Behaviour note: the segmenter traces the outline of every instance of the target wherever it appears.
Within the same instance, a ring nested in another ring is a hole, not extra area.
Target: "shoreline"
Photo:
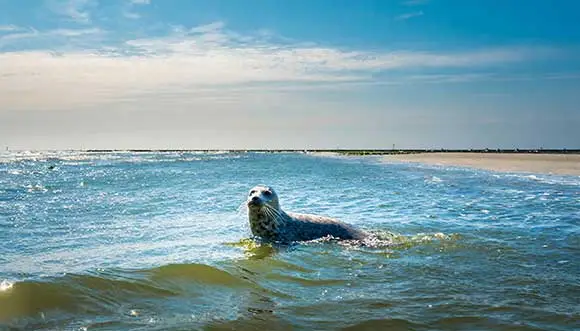
[[[455,153],[446,152],[442,153],[427,153],[388,155],[383,155],[382,160],[409,163],[419,163],[435,165],[467,167],[502,172],[540,173],[545,174],[563,175],[580,176],[580,154],[574,154],[540,153],[536,154],[526,153],[465,153],[467,152]]]
[[[300,153],[323,157],[366,157],[370,156],[377,157],[389,162],[404,162],[466,167],[502,172],[539,173],[561,175],[580,176],[580,149],[551,149],[529,150],[512,149],[508,150],[422,150],[418,149],[408,150],[388,150],[384,149],[366,150],[360,149],[356,150],[338,149],[314,149],[260,150],[256,149],[210,150],[178,149],[172,150],[160,149],[120,150],[38,150],[20,151],[14,150],[0,151],[0,155],[15,153],[50,153],[69,152],[92,153],[186,153],[190,152],[203,153],[256,153]]]
[[[181,149],[131,149],[133,148],[125,149],[7,149],[0,151],[0,153],[5,152],[13,153],[48,152],[71,152],[94,153],[160,153],[181,152],[185,153],[190,152],[203,152],[207,153],[216,152],[241,153],[261,152],[266,153],[302,153],[313,154],[317,153],[326,154],[335,154],[351,156],[376,155],[398,155],[434,153],[449,154],[461,153],[462,154],[539,154],[543,155],[548,154],[561,154],[580,155],[580,149],[254,149],[189,149],[185,148]]]

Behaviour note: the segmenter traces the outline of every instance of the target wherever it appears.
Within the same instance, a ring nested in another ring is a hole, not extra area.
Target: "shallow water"
[[[572,330],[580,328],[580,177],[499,173],[479,170],[381,162],[381,158],[327,157],[299,154],[208,153],[127,153],[23,152],[0,154],[0,329],[126,330],[131,329],[187,330],[192,329],[289,329],[542,330]],[[275,187],[285,210],[330,215],[392,240],[391,246],[371,247],[323,240],[283,247],[258,244],[251,240],[243,203],[249,188],[261,182]]]

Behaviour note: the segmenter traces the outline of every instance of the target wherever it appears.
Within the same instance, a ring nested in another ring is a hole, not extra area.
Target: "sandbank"
[[[564,175],[580,176],[580,154],[550,154],[502,153],[419,153],[415,154],[408,154],[388,155],[384,156],[385,160],[390,161],[413,162],[438,165],[469,167],[504,172],[525,172]]]

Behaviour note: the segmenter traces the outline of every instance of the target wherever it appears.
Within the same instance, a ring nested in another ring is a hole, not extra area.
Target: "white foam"
[[[440,183],[444,181],[440,178],[436,176],[432,176],[429,178],[425,179],[425,182],[428,183]]]
[[[545,184],[562,185],[580,186],[580,176],[551,175],[536,175],[514,174],[513,173],[504,175],[504,177],[509,178],[514,178],[524,180],[530,180],[536,182]]]
[[[4,281],[0,282],[0,292],[4,292],[10,290],[13,286],[15,284],[7,280],[2,280]]]

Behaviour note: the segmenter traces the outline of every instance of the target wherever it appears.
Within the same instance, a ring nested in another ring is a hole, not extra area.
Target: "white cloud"
[[[132,4],[139,5],[147,5],[151,3],[151,1],[149,0],[130,0],[128,1]]]
[[[408,13],[400,15],[395,18],[398,20],[407,20],[416,17],[422,16],[424,15],[423,11],[418,11],[416,12]]]
[[[127,40],[121,44],[87,46],[87,41],[107,34],[99,29],[83,29],[75,30],[61,29],[43,32],[33,31],[17,38],[42,38],[46,41],[57,38],[63,38],[62,48],[54,46],[36,50],[0,53],[0,109],[60,109],[107,103],[129,98],[133,100],[141,96],[170,94],[184,99],[207,98],[224,98],[224,91],[235,91],[253,86],[260,90],[290,90],[304,86],[311,88],[325,87],[329,84],[368,83],[380,81],[375,75],[397,70],[427,68],[476,68],[520,62],[550,55],[551,49],[517,48],[484,49],[459,52],[420,52],[414,51],[376,52],[345,50],[308,44],[294,44],[274,42],[260,36],[244,36],[227,31],[222,21],[189,29],[177,26],[173,33],[165,37]],[[0,37],[0,46],[18,41],[9,36]],[[439,80],[457,81],[452,77],[430,77],[422,81]]]

